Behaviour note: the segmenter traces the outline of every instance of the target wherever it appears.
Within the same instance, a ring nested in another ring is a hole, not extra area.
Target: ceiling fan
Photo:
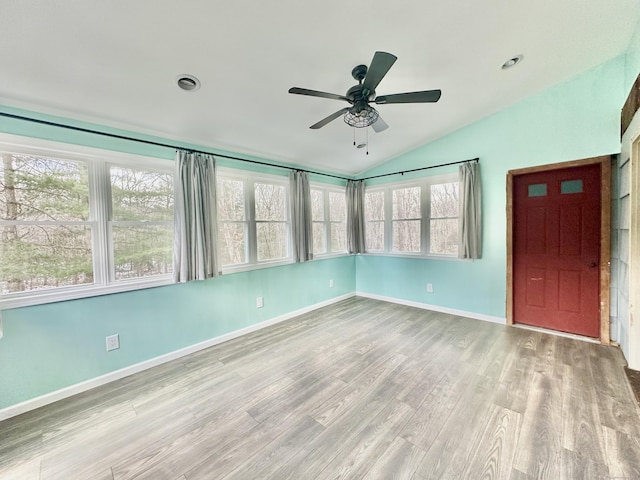
[[[433,103],[439,101],[441,94],[441,90],[432,90],[376,96],[375,89],[398,58],[390,53],[376,51],[369,67],[365,65],[359,65],[353,68],[352,73],[353,78],[357,80],[358,84],[350,88],[344,96],[335,94],[295,87],[289,89],[288,93],[340,100],[348,102],[351,106],[343,108],[316,123],[309,128],[318,129],[343,115],[345,123],[358,128],[371,126],[375,132],[380,132],[388,128],[376,109],[369,105],[370,101],[376,104],[421,103]]]

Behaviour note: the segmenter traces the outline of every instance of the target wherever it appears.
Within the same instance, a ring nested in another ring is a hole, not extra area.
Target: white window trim
[[[107,232],[110,224],[108,214],[110,199],[105,191],[106,186],[103,180],[108,171],[108,165],[117,165],[174,173],[174,161],[170,160],[53,141],[0,133],[0,150],[30,155],[39,155],[57,158],[82,161],[91,164],[89,170],[90,220],[78,224],[92,224],[94,231],[92,249],[94,268],[94,283],[89,285],[80,285],[5,294],[0,296],[0,310],[77,299],[173,284],[172,274],[114,281],[109,275],[111,254]]]
[[[430,235],[429,224],[431,219],[430,212],[430,185],[459,182],[459,177],[457,172],[395,182],[385,183],[366,187],[365,193],[370,192],[384,192],[384,217],[382,221],[384,228],[384,250],[368,250],[364,255],[444,260],[451,261],[466,261],[458,258],[457,254],[438,254],[430,253]],[[393,208],[392,201],[392,191],[411,187],[421,187],[421,252],[394,252],[392,243],[393,223],[392,213]],[[368,223],[365,219],[365,228]],[[462,195],[461,189],[458,195]]]
[[[290,186],[288,177],[226,167],[218,167],[216,174],[218,178],[227,178],[243,181],[245,208],[245,220],[235,222],[247,224],[246,237],[246,246],[247,262],[241,264],[222,266],[221,270],[223,274],[230,274],[271,267],[286,265],[294,263],[292,252],[291,223],[290,214]],[[284,186],[286,194],[285,216],[286,226],[286,246],[287,258],[261,261],[257,261],[257,223],[270,223],[255,220],[255,211],[254,184],[262,182]],[[218,218],[219,223],[223,222]]]
[[[342,187],[334,185],[317,182],[310,182],[310,189],[322,190],[324,202],[323,209],[324,220],[322,222],[324,226],[325,242],[325,252],[319,253],[313,252],[313,258],[322,259],[349,255],[347,249],[339,251],[332,251],[331,246],[331,225],[334,223],[344,223],[346,228],[346,217],[344,222],[331,221],[329,205],[330,205],[329,196],[330,192],[339,193],[345,196],[345,204],[346,202],[346,187]],[[320,221],[312,221],[312,223],[320,223]]]

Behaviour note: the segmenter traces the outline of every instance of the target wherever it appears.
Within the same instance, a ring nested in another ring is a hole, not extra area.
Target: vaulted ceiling
[[[478,120],[550,86],[564,81],[625,52],[640,16],[640,0],[536,0],[381,1],[366,2],[281,0],[277,2],[192,0],[170,1],[3,0],[0,6],[0,104],[162,136],[172,140],[345,174],[356,174]],[[336,100],[288,94],[288,88],[295,86],[343,95],[356,81],[350,76],[353,66],[370,63],[375,51],[387,51],[399,57],[376,90],[378,95],[434,89],[443,90],[439,103],[387,105],[375,106],[390,128],[377,134],[371,128],[354,130],[339,118],[318,130],[308,127],[346,105]],[[175,82],[182,73],[198,77],[202,88],[191,92],[180,90]],[[500,65],[516,55],[523,55],[522,63],[504,71]],[[353,146],[355,133],[357,143],[369,141],[369,154]]]

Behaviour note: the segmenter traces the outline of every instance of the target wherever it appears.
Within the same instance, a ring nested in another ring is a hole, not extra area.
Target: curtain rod
[[[436,165],[418,168],[409,170],[401,171],[390,173],[366,177],[358,180],[364,181],[377,178],[395,175],[404,175],[405,173],[409,173],[424,170],[441,167],[459,164],[471,162],[480,162],[478,157],[472,159],[453,162]]]
[[[217,157],[225,158],[254,164],[291,170],[295,170],[313,174],[335,178],[347,181],[351,179],[346,177],[294,167],[253,160],[206,151],[193,149],[171,144],[158,142],[95,130],[28,117],[8,113],[4,112],[0,112],[0,116],[21,120],[44,125],[57,127],[84,133],[89,133],[117,139],[129,141],[178,150],[183,150],[195,153],[213,155]]]
[[[117,139],[129,141],[178,150],[184,150],[196,153],[213,155],[219,157],[260,165],[304,172],[338,179],[348,181],[352,179],[346,177],[320,172],[259,161],[205,151],[191,149],[172,144],[158,142],[116,134],[44,120],[2,112],[0,112],[0,116],[18,120],[26,121],[48,126],[52,126],[85,133],[89,133]],[[464,163],[474,161],[479,162],[479,158],[473,158],[475,159],[459,161],[396,172],[366,177],[358,180],[363,181],[387,176],[398,175],[403,175],[407,173],[441,167]]]

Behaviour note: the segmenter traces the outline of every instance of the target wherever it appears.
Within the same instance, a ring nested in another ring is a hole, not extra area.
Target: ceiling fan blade
[[[377,120],[371,125],[373,129],[376,133],[380,133],[388,128],[388,126],[384,120],[379,116]]]
[[[388,95],[379,96],[374,99],[376,104],[386,104],[409,103],[430,103],[437,102],[441,96],[441,90],[431,90],[427,91],[412,92]]]
[[[312,129],[318,129],[322,127],[349,111],[349,107],[346,107],[332,114],[318,122],[310,127]]]
[[[296,94],[310,96],[339,100],[343,100],[349,102],[351,101],[347,97],[340,95],[324,92],[307,89],[296,87],[291,87],[288,92],[292,94]]]
[[[369,94],[375,91],[375,89],[397,59],[397,57],[389,53],[377,51],[374,56],[368,69],[363,84],[363,89],[368,90]]]

